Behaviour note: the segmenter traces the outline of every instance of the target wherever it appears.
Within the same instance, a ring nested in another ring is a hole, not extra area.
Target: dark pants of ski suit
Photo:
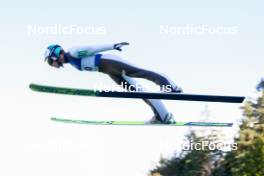
[[[131,90],[133,86],[130,85],[136,85],[136,80],[132,78],[143,78],[151,81],[155,83],[160,86],[169,85],[171,86],[172,90],[173,91],[177,89],[177,86],[165,76],[152,71],[140,68],[128,63],[122,59],[117,56],[109,54],[102,54],[100,61],[99,70],[99,72],[101,72],[109,75],[117,84],[131,86]],[[166,117],[169,113],[164,105],[161,101],[162,100],[147,99],[143,99],[151,108],[155,115],[156,119],[162,122]]]

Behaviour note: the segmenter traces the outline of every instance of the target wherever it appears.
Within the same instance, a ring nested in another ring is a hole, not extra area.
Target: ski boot
[[[165,118],[163,122],[161,123],[168,124],[173,124],[177,121],[175,121],[172,113],[168,113]]]
[[[183,93],[183,89],[181,87],[175,86],[174,86],[171,91],[171,93]]]
[[[157,115],[154,115],[150,120],[145,123],[147,124],[171,124],[175,123],[175,121],[173,117],[173,114],[172,113],[168,113],[163,121],[158,120]]]

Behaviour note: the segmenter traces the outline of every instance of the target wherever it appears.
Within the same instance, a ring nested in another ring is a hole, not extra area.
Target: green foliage
[[[212,158],[216,157],[218,155],[218,151],[217,150],[213,151],[209,150],[209,148],[208,147],[203,150],[182,151],[179,155],[175,154],[175,156],[170,159],[161,159],[158,166],[154,169],[151,171],[152,175],[150,176],[154,176],[153,174],[157,174],[158,173],[162,175],[163,176],[205,176],[209,175],[212,171],[213,163],[210,161],[214,160]],[[188,136],[187,134],[187,139],[188,141],[192,141],[194,143],[201,143],[201,142],[209,139],[209,140],[213,141],[216,139],[214,134],[204,137],[198,137],[194,131],[190,131],[192,132]]]
[[[226,153],[220,151],[200,150],[199,151],[195,150],[187,152],[183,151],[178,155],[176,155],[170,159],[162,159],[157,167],[151,171],[151,176],[215,176],[264,176],[264,80],[263,78],[257,87],[257,89],[262,94],[255,100],[248,100],[242,108],[244,117],[241,122],[240,129],[238,133],[238,137],[233,140],[237,143],[237,150],[230,151]],[[186,137],[190,140],[198,142],[204,140],[205,137],[198,137],[195,132],[192,132]],[[206,137],[213,141],[213,140],[217,140],[217,136],[210,135]]]
[[[256,100],[251,100],[245,103],[243,108],[243,113],[245,117],[242,121],[240,127],[239,136],[234,140],[238,145],[238,150],[234,151],[230,151],[223,159],[225,160],[223,162],[219,163],[215,170],[213,175],[220,176],[224,175],[237,176],[264,176],[264,81],[262,80],[258,86],[258,90],[262,91],[260,97]]]

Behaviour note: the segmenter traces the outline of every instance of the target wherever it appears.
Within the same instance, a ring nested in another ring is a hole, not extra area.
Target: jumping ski
[[[62,94],[71,95],[88,96],[101,97],[122,98],[131,98],[152,99],[161,99],[172,100],[193,101],[218,102],[229,103],[241,103],[244,101],[245,97],[239,96],[231,96],[209,95],[188,94],[178,93],[165,93],[143,92],[132,92],[104,91],[100,91],[89,89],[80,89],[72,88],[58,87],[42,85],[34,84],[30,84],[30,89],[34,91],[41,92],[49,93]]]
[[[71,123],[78,124],[97,125],[128,125],[139,126],[144,125],[149,126],[147,125],[162,126],[193,126],[210,127],[232,127],[233,123],[227,123],[209,122],[177,122],[169,124],[161,123],[150,123],[142,121],[97,121],[81,120],[67,119],[52,117],[51,120],[56,122]]]

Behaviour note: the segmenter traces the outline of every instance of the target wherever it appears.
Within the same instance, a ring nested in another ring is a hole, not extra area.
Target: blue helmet
[[[48,60],[48,61],[52,60],[53,61],[57,61],[59,58],[62,51],[63,53],[63,48],[59,45],[56,44],[48,46],[48,48],[46,50],[44,55],[45,61]]]

